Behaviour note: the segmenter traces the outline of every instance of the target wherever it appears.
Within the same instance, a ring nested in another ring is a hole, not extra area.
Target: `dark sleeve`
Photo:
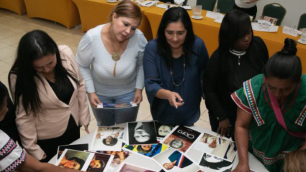
[[[157,52],[157,45],[156,40],[152,40],[146,45],[144,53],[143,65],[144,69],[145,79],[145,87],[148,99],[150,104],[152,104],[155,96],[160,89],[162,89],[162,86],[161,77],[159,73],[159,67],[160,67],[157,62],[158,55]]]
[[[219,99],[217,93],[218,85],[218,81],[221,77],[220,66],[218,49],[213,54],[209,60],[205,70],[203,82],[203,89],[205,97],[205,103],[209,106],[209,110],[213,112],[212,113],[216,115],[216,118],[220,121],[221,121],[227,118],[227,116],[222,107],[219,101]]]
[[[199,58],[199,66],[201,77],[202,79],[204,75],[204,71],[206,66],[209,59],[209,57],[207,49],[204,42],[201,38],[196,37],[195,46],[196,50],[194,51],[196,51]]]
[[[269,59],[269,55],[267,47],[265,43],[260,37],[256,36],[254,36],[254,40],[257,44],[260,50],[258,51],[261,52],[262,52],[262,57],[261,55],[262,59],[261,59],[263,62],[263,64],[266,64]]]
[[[209,58],[208,52],[204,42],[201,38],[196,37],[195,46],[194,45],[195,49],[195,50],[199,60],[199,70],[201,81],[201,88],[203,88],[203,80],[205,69],[207,65]],[[204,94],[202,94],[202,97],[205,98]],[[202,91],[203,93],[203,90]]]

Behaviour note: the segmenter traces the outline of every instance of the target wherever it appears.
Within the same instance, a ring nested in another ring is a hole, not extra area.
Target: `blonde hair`
[[[113,19],[112,19],[114,12],[119,17],[124,17],[136,19],[139,19],[139,23],[141,23],[142,18],[142,14],[141,10],[138,5],[137,5],[133,2],[129,0],[122,0],[121,2],[117,4],[110,14],[109,16],[109,20],[111,23]]]
[[[286,156],[284,162],[284,172],[306,172],[306,150],[297,150],[292,152],[287,155]]]

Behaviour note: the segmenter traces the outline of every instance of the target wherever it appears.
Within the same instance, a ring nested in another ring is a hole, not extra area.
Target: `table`
[[[82,25],[82,31],[85,32],[94,27],[98,25],[103,24],[109,22],[109,15],[113,9],[118,3],[119,2],[112,3],[108,3],[107,0],[73,0],[73,1],[76,5],[79,11]],[[147,7],[144,7],[140,6],[140,8],[143,14],[142,22],[138,28],[139,29],[143,32],[147,40],[151,40],[152,38],[152,34],[150,24],[147,18],[144,14],[144,10],[145,11],[151,8]]]
[[[137,165],[142,167],[146,167],[153,170],[160,171],[161,167],[157,165],[155,161],[149,158],[145,158],[142,156],[135,153],[130,153],[130,155],[125,161],[125,162]],[[264,172],[268,172],[265,168],[254,156],[249,153],[249,164],[250,168],[256,171]],[[193,144],[193,147],[191,147],[190,151],[187,152],[186,156],[189,157],[194,160],[195,163],[198,163],[203,153],[193,148],[194,146]],[[92,133],[84,136],[72,143],[70,144],[84,144],[88,143],[90,147],[91,142],[94,138],[94,133]],[[217,135],[217,134],[209,130],[202,128],[194,126],[193,127],[189,127],[191,128],[198,131],[202,133],[203,132],[213,135]],[[55,165],[56,160],[56,156],[55,156],[48,162]],[[235,158],[234,162],[233,163],[233,167],[236,167],[238,163],[238,158]],[[108,172],[116,172],[118,169],[116,168],[112,171],[113,170],[108,170]],[[124,135],[124,139],[127,140],[127,134],[125,134]],[[125,129],[125,133],[128,131],[126,130]]]
[[[26,9],[25,5],[24,0],[0,0],[0,8],[8,9],[9,10],[15,12],[20,15],[22,15],[26,13]]]
[[[213,21],[215,20],[204,16],[206,16],[207,11],[203,10],[201,15],[205,17],[201,20],[192,19],[193,29],[195,34],[204,40],[206,47],[210,56],[217,49],[218,45],[219,30],[221,24]],[[269,51],[269,55],[270,57],[278,51],[280,51],[284,45],[285,38],[289,38],[293,39],[297,41],[300,37],[295,37],[288,35],[282,33],[282,27],[280,27],[277,33],[271,33],[254,31],[254,36],[260,36],[264,41]],[[151,7],[151,8],[145,11],[145,14],[148,19],[150,23],[151,28],[153,37],[155,39],[157,32],[162,16],[165,11],[165,9],[155,7]],[[303,68],[303,73],[306,73],[306,46],[298,43],[297,48],[298,49],[297,54],[301,59]],[[192,12],[188,10],[188,12],[191,17]]]
[[[54,21],[59,23],[65,26],[69,29],[75,26],[80,24],[80,19],[78,10],[74,3],[70,0],[24,0],[25,2],[28,15],[29,18],[34,18],[34,17],[46,19]]]

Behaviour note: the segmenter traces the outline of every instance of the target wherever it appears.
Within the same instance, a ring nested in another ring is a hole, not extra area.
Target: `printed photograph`
[[[64,168],[74,169],[77,170],[86,171],[94,155],[94,153],[90,153],[88,152],[71,150],[65,149],[65,150],[61,156],[57,164],[57,166]]]
[[[158,143],[158,144],[139,145],[124,145],[123,149],[125,149],[134,153],[139,153],[137,154],[143,155],[147,157],[152,157],[164,151],[168,148],[168,146],[163,144]]]
[[[166,136],[174,129],[175,125],[163,125],[156,121],[155,120],[155,125],[156,129],[157,139],[158,141],[162,141],[165,136]]]
[[[179,126],[168,136],[165,138],[164,139],[163,144],[167,145],[182,152],[186,152],[197,139],[200,135],[201,133],[192,129],[183,126]]]
[[[204,169],[204,171],[209,171],[226,172],[230,172],[232,168],[233,165],[232,162],[227,161],[223,159],[212,155],[205,152],[201,158],[199,165],[203,167]]]
[[[194,148],[202,152],[208,153],[213,155],[231,162],[233,161],[236,155],[236,146],[234,142],[230,140],[216,136],[207,133],[203,133],[203,134],[199,142],[198,141]]]
[[[130,153],[131,152],[127,151],[121,150],[123,151],[99,151],[97,152],[106,154],[110,155],[113,155],[113,158],[110,164],[109,168],[112,170],[120,166],[120,165],[125,159],[129,157]]]
[[[117,172],[159,172],[157,171],[156,171],[144,168],[145,167],[141,167],[127,163],[123,163],[120,168],[119,168]]]
[[[92,145],[91,150],[96,150],[94,151],[101,150],[119,151],[121,150],[123,135],[124,131],[124,127],[98,127],[96,130],[95,134],[95,138],[93,141]]]
[[[75,145],[60,145],[58,148],[58,153],[57,160],[58,160],[65,149],[75,150],[84,151],[89,149],[88,144],[77,144]]]
[[[151,122],[131,122],[127,123],[128,127],[128,133],[129,145],[148,144],[157,144],[157,138],[155,129],[155,125],[154,121],[149,121]]]
[[[94,155],[94,156],[89,165],[88,169],[85,171],[94,172],[103,172],[107,170],[106,168],[108,167],[111,162],[112,158],[113,158],[112,156],[107,154],[95,153],[93,151]]]
[[[153,157],[153,158],[157,163],[160,167],[162,167],[165,171],[178,172],[196,172],[196,171],[200,170],[200,167],[195,164],[192,160],[188,158],[183,154],[175,149],[170,148],[165,151]]]

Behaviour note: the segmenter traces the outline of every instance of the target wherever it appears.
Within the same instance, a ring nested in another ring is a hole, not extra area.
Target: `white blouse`
[[[79,44],[76,59],[86,84],[86,89],[88,93],[94,92],[99,95],[106,96],[115,96],[122,95],[128,93],[132,91],[136,88],[139,89],[143,89],[144,85],[143,60],[144,48],[147,43],[146,39],[141,31],[137,29],[134,34],[130,38],[126,49],[119,60],[116,65],[116,76],[113,76],[113,73],[115,62],[112,58],[112,55],[108,53],[101,38],[100,34],[102,29],[106,25],[104,24],[91,29],[84,35]]]

